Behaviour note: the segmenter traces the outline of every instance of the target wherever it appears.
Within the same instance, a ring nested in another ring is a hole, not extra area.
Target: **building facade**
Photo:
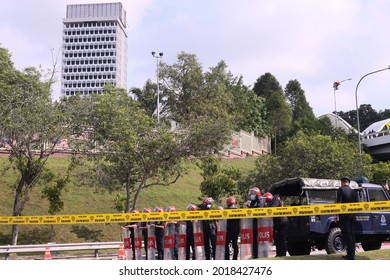
[[[121,3],[102,3],[100,4],[83,4],[67,5],[66,18],[63,19],[62,67],[61,76],[61,97],[67,97],[75,95],[87,96],[94,93],[101,94],[103,86],[108,83],[111,83],[117,87],[127,89],[127,44],[126,21],[126,12]]]

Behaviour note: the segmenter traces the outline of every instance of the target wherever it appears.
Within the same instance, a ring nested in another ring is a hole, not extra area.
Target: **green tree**
[[[281,140],[283,136],[287,134],[291,128],[292,123],[291,119],[291,110],[284,98],[280,94],[275,92],[270,97],[267,102],[268,103],[267,108],[273,108],[268,111],[268,121],[274,141],[274,154],[276,154],[277,142],[278,139]]]
[[[137,88],[133,88],[131,89],[131,93],[135,95],[137,101],[141,104],[141,108],[143,108],[148,116],[153,116],[154,112],[156,111],[157,105],[157,84],[153,83],[149,78],[145,84],[145,86],[141,89]],[[160,101],[162,101],[164,96],[160,96]]]
[[[266,119],[269,126],[270,132],[274,140],[274,153],[276,148],[278,139],[281,140],[283,136],[288,133],[291,127],[292,123],[292,112],[283,94],[283,90],[281,86],[277,80],[272,74],[268,72],[258,78],[254,85],[253,89],[256,94],[261,97],[265,98],[266,109],[267,113]]]
[[[266,111],[265,102],[264,98],[257,96],[255,93],[242,83],[242,79],[241,77],[232,85],[233,99],[233,111],[236,112],[237,117],[236,121],[235,130],[239,131],[241,129],[248,132],[253,132],[256,136],[260,137],[266,135],[268,131],[268,124],[266,120]]]
[[[250,175],[255,183],[261,186],[265,189],[269,189],[271,184],[286,178],[299,177],[326,178],[333,179],[337,179],[343,176],[357,177],[360,176],[360,158],[354,142],[349,141],[347,137],[337,139],[333,139],[329,136],[317,135],[307,135],[302,132],[298,132],[295,136],[290,138],[286,141],[281,149],[281,156],[277,157],[271,155],[266,157],[262,157],[257,160],[256,168]],[[368,154],[363,153],[364,174],[369,178],[371,175],[370,164],[372,160]]]
[[[16,170],[19,175],[18,179],[15,185],[15,194],[14,203],[12,211],[12,216],[18,216],[22,214],[34,186],[39,183],[43,175],[48,171],[46,164],[49,157],[55,152],[54,148],[58,140],[65,138],[70,134],[71,126],[68,125],[71,118],[64,108],[62,103],[51,103],[51,88],[54,76],[50,75],[46,82],[40,72],[34,68],[27,68],[22,71],[16,70],[13,66],[10,53],[6,49],[0,48],[0,59],[1,63],[0,72],[0,126],[2,129],[2,137],[7,140],[9,146],[10,152],[9,160],[12,167]],[[15,224],[12,229],[12,244],[17,244],[19,227]]]
[[[263,75],[259,77],[256,81],[254,85],[253,90],[257,95],[266,99],[266,100],[269,99],[274,92],[277,92],[283,95],[283,90],[280,84],[276,78],[270,73],[268,72]]]
[[[93,106],[89,120],[91,120],[90,126],[94,136],[86,139],[96,145],[96,153],[91,156],[93,160],[92,171],[88,177],[85,173],[79,174],[85,179],[89,179],[87,183],[92,183],[110,191],[124,188],[126,195],[124,211],[129,212],[137,207],[138,197],[141,190],[153,185],[162,185],[169,184],[169,180],[173,177],[174,182],[180,175],[180,165],[181,157],[174,154],[177,143],[170,128],[163,125],[156,127],[153,119],[140,107],[140,103],[136,102],[123,90],[107,86],[103,95],[95,96],[91,102]]]
[[[202,173],[203,180],[201,183],[200,189],[203,195],[208,197],[212,197],[216,201],[220,203],[222,198],[224,197],[236,195],[238,192],[238,183],[242,176],[241,172],[236,168],[232,167],[228,168],[222,168],[220,163],[220,159],[213,157],[209,157],[202,159],[198,165],[202,170],[201,175]]]
[[[124,92],[117,89],[106,89],[107,93],[93,98],[92,117],[87,118],[94,121],[90,125],[93,136],[89,139],[96,144],[95,164],[93,166],[95,176],[89,178],[96,180],[96,184],[112,190],[124,187],[126,191],[126,213],[135,208],[140,191],[152,185],[164,185],[174,182],[183,173],[182,162],[191,158],[207,156],[221,150],[230,135],[237,114],[232,109],[232,83],[234,79],[222,61],[205,73],[194,55],[182,53],[177,56],[178,60],[174,65],[160,64],[161,81],[165,84],[161,87],[166,97],[165,105],[159,123],[150,117],[140,105]],[[116,199],[117,203],[121,201],[121,197]]]
[[[221,151],[224,143],[228,140],[236,118],[236,112],[232,111],[232,97],[231,86],[233,78],[226,65],[223,61],[218,63],[217,66],[209,68],[209,71],[204,72],[195,55],[183,53],[179,53],[177,62],[170,66],[162,63],[161,76],[164,82],[164,90],[167,97],[166,105],[164,109],[164,117],[175,125],[176,138],[180,143],[181,154],[184,153],[188,156],[201,156]]]
[[[312,109],[306,99],[305,93],[300,84],[297,80],[290,80],[287,84],[284,91],[285,96],[289,104],[292,111],[293,133],[295,133],[300,130],[303,129],[310,131],[316,130],[318,126],[318,121],[314,114]]]
[[[375,183],[382,185],[385,185],[386,181],[389,181],[390,179],[390,162],[379,162],[371,165],[372,171],[372,178],[369,178],[369,181]]]
[[[359,107],[359,114],[360,130],[362,131],[367,128],[371,124],[384,119],[388,118],[384,111],[384,115],[382,115],[372,108],[373,107],[369,104],[361,104]],[[352,126],[356,129],[357,129],[357,117],[356,110],[352,110],[345,112],[341,111],[339,112],[339,116],[349,123]]]
[[[64,203],[61,198],[62,192],[65,188],[70,182],[70,176],[69,169],[66,175],[57,174],[57,175],[52,172],[48,172],[41,177],[45,181],[45,185],[42,191],[42,198],[48,199],[49,203],[49,208],[48,213],[51,215],[55,215],[62,211],[64,207]],[[54,235],[54,225],[51,225],[50,237],[50,241],[53,241]]]

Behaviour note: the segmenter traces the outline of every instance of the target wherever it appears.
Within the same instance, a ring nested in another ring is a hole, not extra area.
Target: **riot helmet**
[[[249,196],[251,200],[255,200],[259,198],[260,198],[261,194],[260,189],[256,187],[254,187],[250,189],[248,193]]]

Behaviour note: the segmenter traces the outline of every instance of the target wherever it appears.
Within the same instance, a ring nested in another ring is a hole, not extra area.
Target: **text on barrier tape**
[[[45,216],[0,216],[0,225],[33,224],[86,224],[109,223],[129,223],[144,222],[167,221],[207,220],[235,219],[248,218],[261,218],[272,217],[295,216],[304,216],[332,214],[340,214],[390,211],[390,201],[377,201],[375,202],[345,203],[341,204],[329,204],[315,205],[293,206],[253,208],[231,209],[215,210],[193,211],[162,212],[142,213],[126,213],[104,214],[61,215]]]

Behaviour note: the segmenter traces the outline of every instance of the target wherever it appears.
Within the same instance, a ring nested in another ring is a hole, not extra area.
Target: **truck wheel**
[[[311,250],[311,246],[309,242],[296,242],[288,241],[287,244],[287,250],[290,256],[303,255],[310,255]]]
[[[346,245],[343,237],[341,231],[341,229],[337,227],[333,227],[335,228],[331,228],[328,234],[325,246],[326,251],[328,254],[341,253],[345,251],[346,249]]]
[[[364,251],[379,250],[381,248],[382,242],[380,241],[369,241],[365,242],[361,242],[362,247]]]

